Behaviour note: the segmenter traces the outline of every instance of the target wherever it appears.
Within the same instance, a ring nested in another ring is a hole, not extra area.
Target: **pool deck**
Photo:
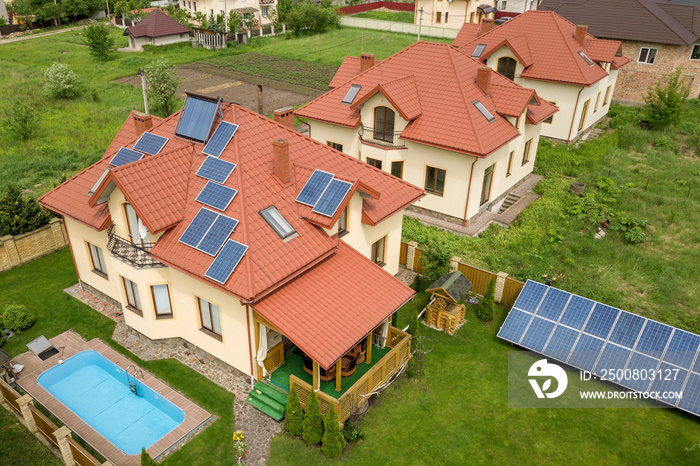
[[[140,455],[126,455],[56,399],[37,383],[40,374],[58,364],[59,359],[65,360],[81,351],[94,350],[121,368],[126,368],[134,363],[98,339],[87,341],[71,330],[50,339],[51,342],[60,352],[44,361],[29,351],[12,359],[13,364],[21,364],[25,366],[20,374],[17,382],[20,387],[108,460],[117,466],[140,465]],[[184,438],[208,421],[213,416],[145,370],[143,370],[144,379],[143,383],[184,411],[185,419],[180,425],[146,450],[153,458],[157,458],[175,446]]]

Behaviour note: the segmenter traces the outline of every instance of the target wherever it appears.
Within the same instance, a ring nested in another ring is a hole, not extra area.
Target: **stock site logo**
[[[534,363],[530,368],[528,372],[528,377],[547,377],[543,382],[541,388],[537,379],[528,379],[538,398],[555,398],[561,395],[565,390],[568,383],[568,379],[564,370],[558,365],[548,363],[545,358]],[[551,388],[552,382],[552,378],[556,379],[557,383],[556,390],[550,393],[546,392]]]

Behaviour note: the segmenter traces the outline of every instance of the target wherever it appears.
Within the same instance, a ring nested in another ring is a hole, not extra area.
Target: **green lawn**
[[[421,333],[435,341],[434,350],[425,356],[425,375],[419,380],[402,378],[379,395],[380,405],[369,410],[359,425],[365,433],[363,443],[350,446],[340,460],[326,460],[318,449],[282,433],[273,440],[269,465],[321,464],[384,464],[388,465],[429,464],[696,464],[700,461],[700,449],[692,447],[700,443],[700,424],[697,418],[674,409],[641,408],[615,409],[513,409],[508,407],[508,353],[516,348],[497,338],[496,334],[505,317],[506,312],[498,308],[495,321],[488,324],[481,324],[470,310],[467,315],[467,322],[453,337],[421,326]],[[578,386],[578,373],[568,370],[570,390]],[[600,382],[588,382],[600,386]]]
[[[430,243],[448,249],[468,263],[494,272],[505,271],[515,278],[541,280],[542,274],[557,275],[559,288],[695,332],[700,333],[700,295],[697,291],[697,265],[700,261],[700,233],[697,213],[700,209],[700,160],[696,154],[700,139],[693,135],[700,132],[700,102],[696,100],[688,103],[688,112],[682,124],[665,132],[640,130],[636,125],[625,126],[603,138],[588,142],[575,149],[542,141],[537,156],[537,171],[547,176],[536,188],[542,198],[530,206],[510,228],[493,227],[474,238],[462,237],[424,226],[415,220],[404,220],[403,241],[415,240],[422,244]],[[640,244],[630,244],[614,226],[626,218],[646,221],[650,224],[641,229],[647,240]],[[575,179],[585,183],[587,196],[580,198],[569,194],[569,185]],[[593,239],[596,229],[602,219],[611,220],[611,228],[603,239]],[[617,109],[622,114],[613,121],[622,120],[637,110]]]
[[[351,15],[351,17],[355,17],[379,20],[401,22],[413,24],[414,22],[414,12],[394,11],[368,11]]]
[[[37,317],[35,325],[23,334],[14,336],[7,340],[4,349],[14,356],[27,350],[25,344],[40,335],[51,338],[69,329],[73,329],[87,339],[100,338],[115,349],[187,396],[219,419],[168,459],[169,464],[189,465],[194,464],[232,464],[233,453],[231,436],[234,429],[233,408],[233,394],[225,390],[174,359],[142,361],[111,339],[115,323],[65,293],[64,289],[78,282],[69,250],[65,249],[18,268],[0,274],[0,309],[7,303],[18,303],[26,305]],[[33,457],[36,461],[28,461],[23,464],[42,464],[40,457]],[[8,435],[8,440],[17,438],[14,429]],[[3,454],[0,458],[1,465],[7,457]],[[4,439],[0,444],[6,445]]]
[[[59,458],[53,455],[49,449],[38,441],[15,417],[4,408],[0,406],[0,465],[13,466],[32,465],[53,466],[59,466],[63,464]]]

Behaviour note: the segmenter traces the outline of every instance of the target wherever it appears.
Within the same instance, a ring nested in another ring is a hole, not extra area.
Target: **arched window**
[[[515,76],[515,73],[517,62],[515,59],[508,57],[503,57],[498,60],[498,66],[497,71],[504,76],[511,80],[513,80]]]
[[[376,107],[374,115],[375,116],[374,129],[374,139],[390,142],[394,142],[394,134],[395,112],[387,107]]]

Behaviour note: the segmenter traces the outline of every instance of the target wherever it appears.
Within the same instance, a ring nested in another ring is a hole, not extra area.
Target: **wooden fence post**
[[[501,303],[506,280],[508,274],[504,272],[500,272],[496,274],[495,292],[494,301],[498,303]]]
[[[74,465],[75,461],[72,453],[68,439],[71,437],[71,431],[67,426],[63,426],[53,432],[57,440],[58,446],[62,456],[63,461],[65,465]]]
[[[33,406],[33,400],[31,396],[26,394],[16,400],[19,406],[27,428],[32,434],[36,434],[39,431],[35,421],[29,406]]]
[[[415,241],[410,241],[407,246],[406,267],[411,270],[414,270],[413,266],[414,264],[415,256],[415,252],[418,247],[418,243]]]

